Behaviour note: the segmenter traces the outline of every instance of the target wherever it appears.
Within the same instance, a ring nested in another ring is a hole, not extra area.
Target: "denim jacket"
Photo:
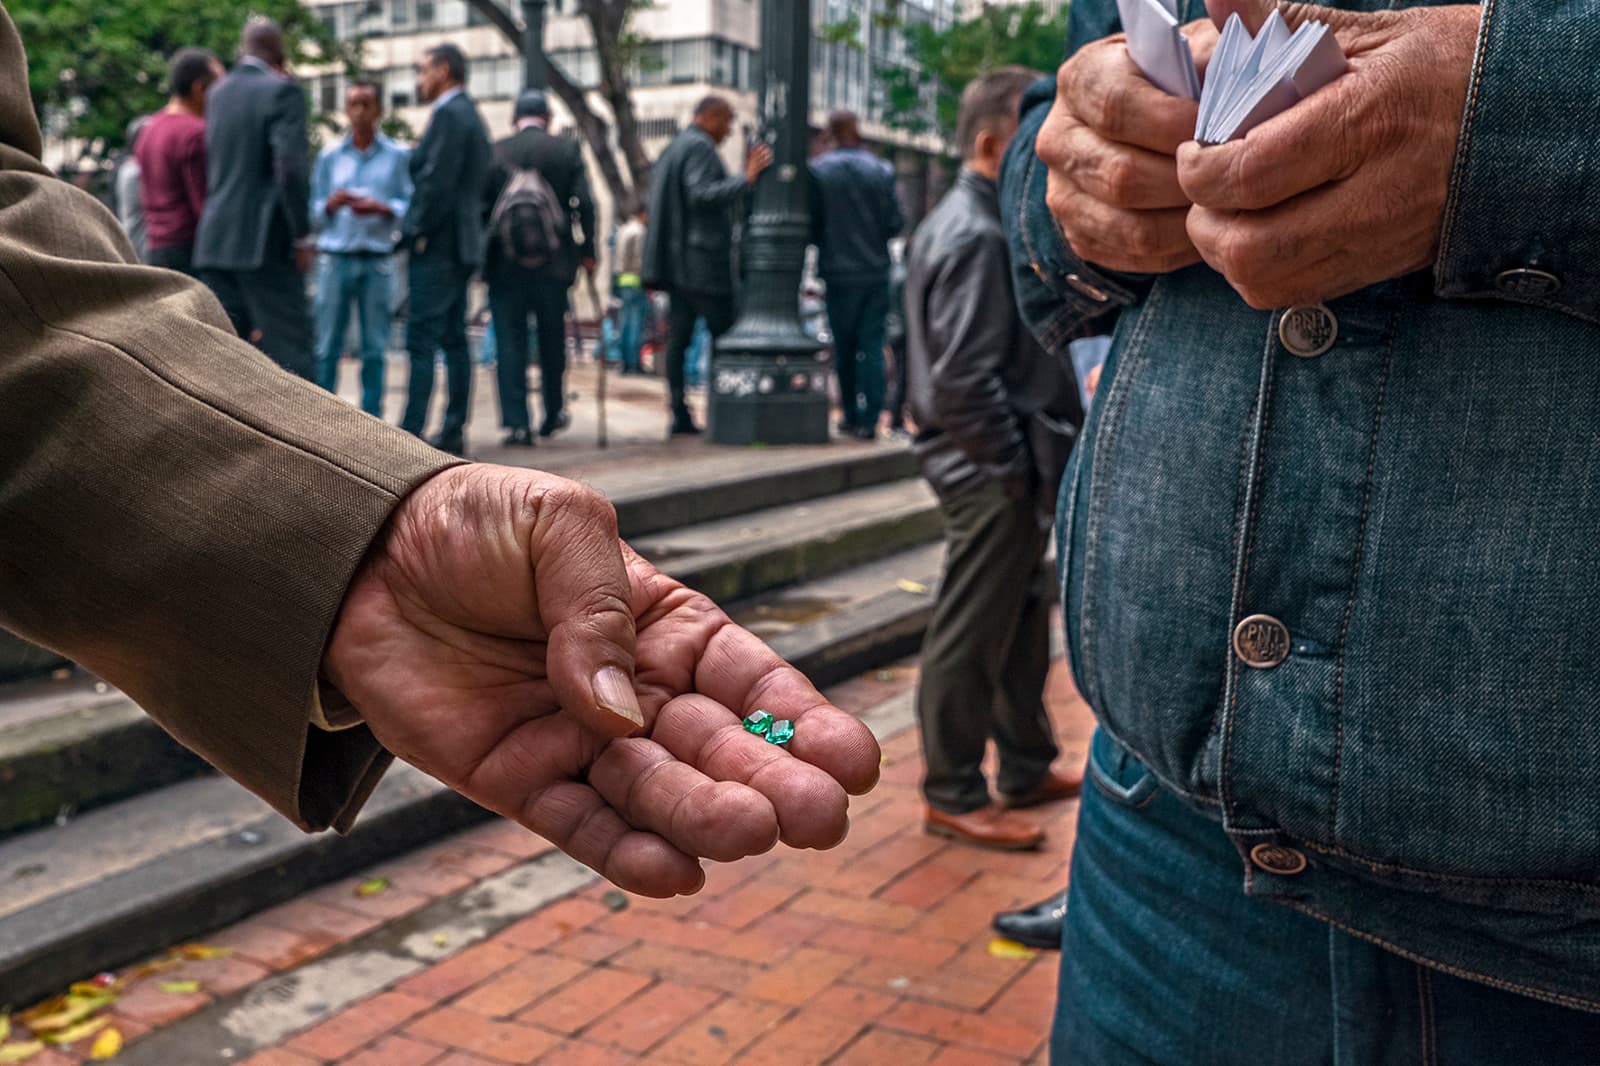
[[[1315,357],[1284,310],[1255,312],[1205,265],[1154,278],[1111,273],[1074,258],[1045,207],[1046,172],[1032,150],[1053,89],[1036,85],[1006,164],[1002,194],[1019,306],[1044,345],[1065,359],[1066,341],[1089,320],[1120,309],[1111,355],[1059,500],[1060,581],[1073,677],[1106,731],[1159,781],[1220,821],[1241,852],[1246,893],[1277,900],[1443,970],[1565,1005],[1600,1011],[1600,328],[1600,75],[1563,44],[1600,36],[1600,4],[1486,0],[1438,257],[1432,268],[1326,302],[1333,345]],[[1116,30],[1113,0],[1080,0],[1071,8],[1075,45]],[[1179,0],[1182,21],[1205,16],[1201,0]]]

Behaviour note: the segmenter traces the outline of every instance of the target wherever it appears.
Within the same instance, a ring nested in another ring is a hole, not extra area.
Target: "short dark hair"
[[[257,57],[272,66],[282,66],[286,60],[286,49],[282,28],[275,20],[262,16],[251,16],[246,22],[241,34],[240,55]]]
[[[169,62],[168,85],[170,95],[179,98],[187,98],[197,84],[207,84],[213,80],[218,60],[211,51],[199,47],[184,47],[174,54]]]
[[[969,160],[974,156],[978,135],[985,130],[993,132],[1006,120],[1016,121],[1021,97],[1028,87],[1044,75],[1021,66],[1005,66],[986,73],[969,83],[961,94],[957,124],[956,137],[962,159]]]
[[[349,82],[346,91],[347,96],[351,91],[368,91],[372,93],[380,111],[384,108],[384,103],[382,87],[376,82],[371,80],[362,79]]]
[[[425,54],[429,64],[445,64],[451,80],[465,84],[467,77],[467,60],[462,50],[454,44],[446,42],[429,48]]]
[[[727,98],[716,94],[712,94],[699,99],[692,114],[697,118],[713,111],[733,111],[733,106]]]

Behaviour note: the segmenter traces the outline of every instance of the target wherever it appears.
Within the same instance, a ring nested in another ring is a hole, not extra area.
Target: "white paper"
[[[1182,34],[1174,12],[1164,0],[1118,0],[1118,10],[1127,38],[1127,48],[1135,63],[1152,83],[1171,95],[1194,99],[1200,97],[1200,83],[1186,36]]]
[[[1323,22],[1306,22],[1291,34],[1276,11],[1252,38],[1234,15],[1226,23],[1201,91],[1195,138],[1202,143],[1220,143],[1244,136],[1249,130],[1285,110],[1342,74],[1348,64],[1333,32]]]

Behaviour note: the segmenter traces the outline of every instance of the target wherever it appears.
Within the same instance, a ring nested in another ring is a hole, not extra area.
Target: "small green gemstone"
[[[781,745],[788,743],[794,735],[795,731],[794,723],[789,720],[780,720],[772,725],[766,735],[767,739],[770,743]]]
[[[743,720],[743,727],[749,732],[756,735],[766,735],[774,720],[773,716],[766,710],[758,710],[753,712]]]

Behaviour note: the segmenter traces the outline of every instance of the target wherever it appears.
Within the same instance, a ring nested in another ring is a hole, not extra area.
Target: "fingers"
[[[1081,259],[1110,269],[1146,273],[1167,273],[1200,261],[1200,256],[1191,240],[1187,224],[1189,208],[1177,208],[1154,211],[1128,211],[1108,206],[1085,196],[1071,201],[1055,214],[1074,253]]]
[[[1219,31],[1231,15],[1238,14],[1246,29],[1253,34],[1259,30],[1276,5],[1274,0],[1205,0],[1206,11]]]
[[[1078,126],[1061,133],[1062,174],[1068,178],[1077,191],[1109,206],[1131,210],[1186,207],[1191,201],[1180,184],[1172,156],[1106,141],[1086,127]]]
[[[685,853],[725,862],[768,851],[779,839],[779,818],[767,796],[743,784],[728,780],[714,780],[677,757],[659,743],[642,738],[612,740],[589,771],[588,782],[632,826],[654,832]]]
[[[1061,67],[1058,76],[1057,107],[1107,140],[1172,156],[1178,146],[1192,137],[1197,116],[1198,102],[1168,95],[1146,79],[1126,51],[1125,38],[1119,35],[1085,48]],[[1052,167],[1062,161],[1047,156],[1049,136],[1040,135],[1039,157]]]
[[[696,860],[653,833],[633,829],[591,786],[569,781],[553,784],[534,793],[517,816],[518,821],[623,889],[643,895],[663,898],[696,892],[704,883],[704,873]]]
[[[534,505],[538,510],[528,546],[539,613],[548,630],[546,668],[561,707],[598,731],[611,736],[627,735],[645,724],[633,684],[635,633],[628,575],[624,567],[613,507],[595,492],[575,483],[562,481],[560,488],[546,490]]]
[[[848,826],[848,796],[837,779],[800,757],[805,747],[828,749],[838,738],[825,735],[830,725],[829,715],[813,713],[795,719],[796,734],[786,750],[744,730],[737,712],[704,696],[684,696],[666,705],[658,715],[651,736],[672,754],[711,778],[740,782],[764,796],[774,809],[783,842],[796,847],[825,848],[841,842]],[[788,715],[773,709],[780,718]]]
[[[798,670],[789,665],[756,636],[730,622],[719,629],[708,642],[697,671],[695,689],[740,716],[765,708],[777,718],[796,721],[797,735],[788,747],[789,753],[822,770],[852,794],[864,794],[877,783],[882,754],[870,730],[857,719],[833,707]]]
[[[1353,104],[1343,78],[1251,130],[1243,139],[1205,147],[1192,141],[1180,147],[1177,154],[1177,179],[1185,195],[1196,204],[1223,211],[1257,210],[1276,205],[1304,192],[1349,176],[1367,153],[1351,136],[1364,128],[1369,139],[1376,132],[1351,119]]]

